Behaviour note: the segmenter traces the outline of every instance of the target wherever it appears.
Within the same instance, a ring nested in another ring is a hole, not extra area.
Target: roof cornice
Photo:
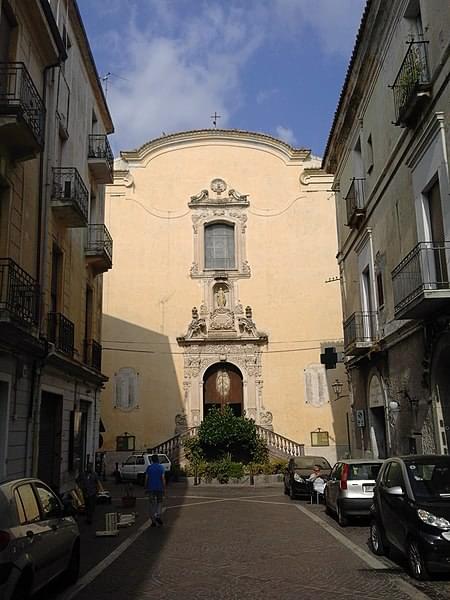
[[[153,139],[134,150],[121,151],[121,157],[126,161],[131,163],[136,161],[140,162],[154,153],[165,149],[169,149],[185,145],[208,143],[213,141],[231,143],[235,142],[247,144],[254,147],[269,150],[283,156],[286,160],[299,160],[303,161],[313,159],[310,149],[300,148],[295,148],[284,142],[267,134],[235,129],[204,129],[179,132]]]

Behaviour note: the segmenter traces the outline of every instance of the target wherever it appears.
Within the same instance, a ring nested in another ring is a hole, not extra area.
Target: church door
[[[204,414],[205,416],[212,407],[220,408],[229,404],[236,416],[241,416],[243,412],[243,388],[242,375],[238,368],[231,364],[227,363],[219,363],[213,365],[205,372],[204,379]]]

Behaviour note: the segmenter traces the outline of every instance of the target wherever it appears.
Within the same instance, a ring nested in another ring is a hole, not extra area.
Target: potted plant
[[[133,486],[130,482],[124,487],[124,494],[122,497],[122,507],[127,508],[135,507],[136,503],[136,498]]]

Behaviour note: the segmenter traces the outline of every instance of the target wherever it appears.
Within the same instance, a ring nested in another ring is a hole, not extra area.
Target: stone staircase
[[[300,444],[264,427],[257,425],[257,430],[259,435],[266,443],[269,450],[269,458],[286,459],[293,456],[304,456],[304,445]],[[147,449],[148,452],[165,454],[174,462],[181,464],[185,463],[184,442],[189,439],[196,436],[198,432],[198,427],[192,427],[184,432],[176,435],[171,438],[152,448]]]

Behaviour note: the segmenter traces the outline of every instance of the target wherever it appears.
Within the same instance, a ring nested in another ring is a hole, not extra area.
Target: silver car
[[[80,538],[78,526],[72,516],[66,516],[61,501],[47,485],[38,479],[28,478],[0,483],[0,600],[25,600],[41,588],[57,577],[62,576],[67,584],[75,583],[78,577],[80,557]]]
[[[347,526],[349,517],[356,516],[370,516],[370,507],[373,502],[373,492],[376,478],[384,460],[372,459],[350,459],[341,461],[335,464],[325,488],[324,499],[327,512],[336,514],[341,527]]]

